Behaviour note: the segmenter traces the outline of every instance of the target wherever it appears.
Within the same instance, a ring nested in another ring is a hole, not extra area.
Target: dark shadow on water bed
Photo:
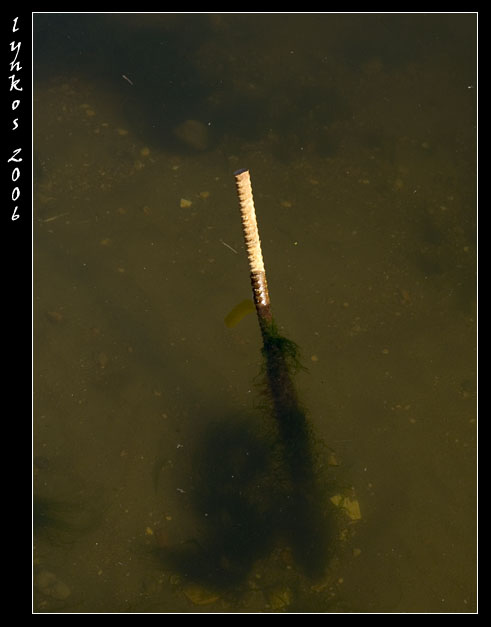
[[[276,551],[282,552],[285,565],[293,566],[313,580],[323,576],[328,562],[333,530],[332,517],[328,514],[328,494],[317,493],[314,501],[311,486],[304,486],[305,491],[299,491],[298,484],[293,486],[284,463],[284,457],[272,430],[268,433],[265,428],[257,419],[231,416],[210,425],[194,455],[190,498],[198,534],[181,545],[160,547],[157,552],[166,567],[177,573],[186,581],[191,581],[221,592],[241,589],[256,563]]]

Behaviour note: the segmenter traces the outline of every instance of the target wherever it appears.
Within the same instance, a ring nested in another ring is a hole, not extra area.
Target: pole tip
[[[242,168],[240,169],[239,169],[233,173],[235,177],[236,177],[246,172],[248,172],[248,169],[246,168]]]

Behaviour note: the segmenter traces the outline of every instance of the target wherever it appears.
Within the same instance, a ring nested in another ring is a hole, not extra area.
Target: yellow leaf
[[[255,312],[255,306],[251,299],[247,299],[236,305],[224,319],[225,325],[229,328],[236,326],[247,314]]]
[[[331,502],[336,506],[344,510],[351,520],[361,520],[362,517],[360,507],[358,500],[354,499],[340,495],[335,495],[330,498]]]

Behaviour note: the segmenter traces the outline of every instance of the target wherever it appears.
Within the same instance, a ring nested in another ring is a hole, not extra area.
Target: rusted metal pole
[[[272,318],[269,294],[258,229],[251,184],[250,173],[246,168],[234,173],[239,201],[242,224],[249,265],[251,282],[258,320],[262,331],[272,322]]]

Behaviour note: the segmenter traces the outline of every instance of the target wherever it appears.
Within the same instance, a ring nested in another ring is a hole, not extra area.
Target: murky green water
[[[471,15],[37,15],[34,20],[35,276],[35,492],[36,498],[34,610],[43,612],[468,612],[476,609],[475,456],[475,17]],[[297,384],[319,445],[318,476],[326,495],[318,504],[330,529],[333,494],[359,503],[361,521],[339,509],[326,574],[312,581],[292,559],[290,544],[276,531],[275,490],[266,425],[258,418],[259,394],[253,382],[260,368],[260,333],[253,315],[229,330],[222,320],[250,291],[233,171],[250,167],[274,314],[286,335],[299,343],[308,373],[300,373]],[[180,556],[172,565],[161,556],[177,550]]]

